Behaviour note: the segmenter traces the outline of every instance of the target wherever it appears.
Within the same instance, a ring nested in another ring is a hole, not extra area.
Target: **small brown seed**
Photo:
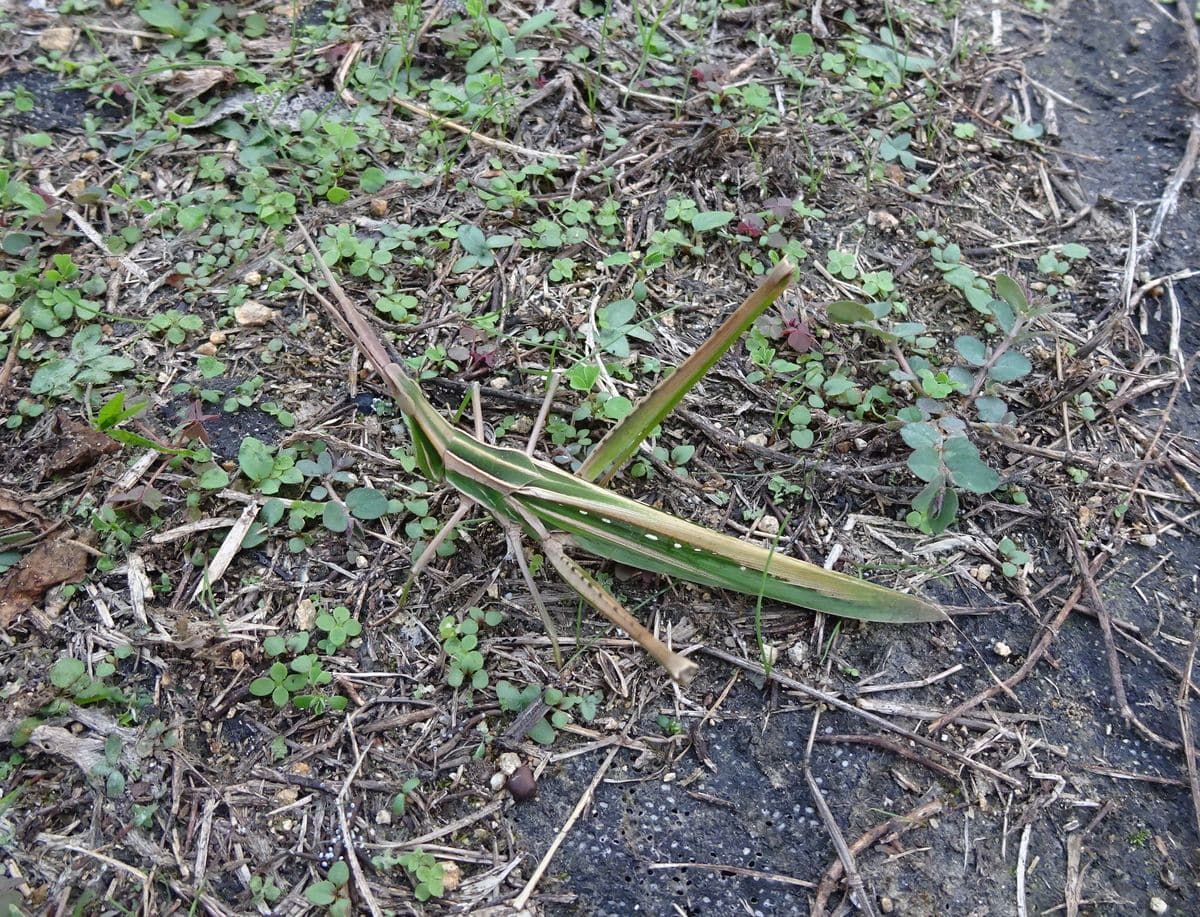
[[[533,798],[536,793],[537,785],[531,768],[527,765],[521,765],[508,779],[507,786],[510,793],[516,801],[521,802]]]

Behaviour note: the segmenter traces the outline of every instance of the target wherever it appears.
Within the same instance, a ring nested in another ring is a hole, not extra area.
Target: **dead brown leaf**
[[[0,630],[6,629],[11,621],[34,606],[50,588],[61,584],[78,582],[86,576],[90,565],[90,556],[84,545],[74,540],[74,532],[64,532],[53,540],[43,542],[36,547],[0,579]]]
[[[64,415],[60,415],[58,419],[59,438],[47,462],[47,471],[51,474],[62,474],[82,469],[93,464],[102,456],[120,451],[121,445],[108,436]]]
[[[22,495],[9,491],[0,491],[0,529],[21,524],[34,524],[40,527],[44,527],[45,519],[37,509],[35,504]]]
[[[233,81],[234,73],[231,68],[217,67],[204,67],[186,70],[167,70],[156,76],[152,81],[176,97],[175,102],[181,102],[196,98],[216,85]]]

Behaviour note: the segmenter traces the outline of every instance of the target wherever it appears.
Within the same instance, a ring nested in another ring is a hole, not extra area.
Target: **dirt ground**
[[[869,888],[903,914],[1019,914],[1014,868],[1024,827],[1030,825],[1027,856],[1039,864],[1026,881],[1028,913],[1051,913],[1062,904],[1072,842],[1101,810],[1110,813],[1077,849],[1088,878],[1082,913],[1146,914],[1153,896],[1169,902],[1170,912],[1191,913],[1197,906],[1197,833],[1184,772],[1156,746],[1121,726],[1096,621],[1070,617],[1054,642],[1054,666],[1022,682],[1016,703],[996,706],[996,721],[1033,722],[1040,752],[1029,751],[1047,792],[1031,802],[1009,797],[994,805],[960,808],[933,820],[903,860],[882,852],[861,865]],[[646,867],[655,862],[734,864],[793,879],[819,875],[833,855],[800,775],[812,714],[743,681],[722,706],[722,723],[706,730],[709,768],[692,758],[674,766],[675,778],[702,775],[685,790],[624,771],[599,789],[590,820],[577,826],[558,861],[566,887],[579,896],[553,911],[609,914],[711,913],[810,914],[811,894],[782,883],[700,869],[658,872]],[[1032,76],[1074,104],[1057,101],[1060,142],[1070,166],[1102,220],[1117,225],[1157,204],[1163,182],[1184,154],[1190,110],[1174,89],[1190,77],[1187,48],[1177,22],[1139,3],[1076,3],[1039,29],[1026,22],[1004,36],[1015,45],[1031,41],[1042,49],[1026,63]],[[1197,604],[1200,542],[1186,530],[1171,537],[1165,564],[1160,550],[1131,550],[1103,590],[1113,614],[1149,633],[1174,632],[1184,646]],[[817,747],[811,765],[849,837],[900,809],[890,756],[866,748]],[[849,658],[857,670],[913,677],[960,662],[979,664],[964,644],[931,658],[925,639],[897,642],[895,634],[858,633]],[[1194,268],[1200,259],[1200,212],[1193,182],[1145,268],[1154,277]],[[1142,661],[1126,683],[1130,703],[1154,728],[1173,735],[1175,683],[1171,672]],[[519,824],[544,848],[593,774],[584,763],[554,779],[555,809],[518,809]],[[1022,648],[1037,641],[1037,622],[1018,611],[963,622],[970,643],[985,648],[1000,640]],[[1182,352],[1193,355],[1200,346],[1199,285],[1190,277],[1177,285]],[[989,684],[984,672],[973,681],[959,676],[936,695],[915,691],[909,700],[944,711]],[[1179,393],[1170,430],[1193,444],[1199,429],[1195,390]],[[1146,345],[1166,351],[1171,319],[1159,309],[1148,314]],[[855,731],[852,716],[822,716],[825,733]],[[708,687],[715,695],[736,669],[716,670]],[[1097,301],[1119,296],[1115,269]],[[997,671],[1003,679],[1020,663],[1016,658]],[[1165,399],[1151,397],[1145,408],[1160,411]],[[1129,588],[1141,581],[1148,601]]]
[[[33,104],[10,102],[1,294],[5,299],[0,550],[0,788],[0,914],[830,914],[1183,914],[1200,912],[1200,795],[1193,734],[1200,520],[1200,180],[1186,166],[1200,142],[1200,50],[1170,4],[1080,1],[1067,4],[684,4],[652,22],[634,5],[565,4],[538,31],[533,4],[408,5],[402,14],[374,4],[252,9],[207,24],[149,3],[6,14],[0,94],[20,85]],[[866,625],[764,603],[760,651],[753,599],[596,564],[608,585],[702,667],[681,689],[546,571],[535,579],[559,626],[563,671],[496,526],[472,521],[399,602],[415,549],[455,508],[448,489],[420,482],[406,431],[377,382],[280,262],[318,282],[294,219],[328,245],[340,232],[384,257],[338,252],[339,277],[373,315],[445,413],[466,412],[467,383],[481,380],[489,434],[517,445],[540,405],[548,366],[568,369],[542,449],[568,469],[613,419],[606,406],[636,395],[695,348],[780,253],[799,259],[799,278],[763,330],[724,359],[656,436],[660,449],[618,478],[617,489],[683,517],[769,544],[772,521],[787,552],[939,601],[952,618],[937,625]],[[1000,483],[972,489],[948,471],[961,506],[948,527],[918,530],[908,425],[957,420]],[[1005,272],[1030,300],[1018,333],[964,297],[963,270],[988,288]],[[305,107],[355,129],[366,159],[335,145],[300,151]],[[100,327],[100,344],[78,362],[112,371],[53,384],[86,327]],[[508,752],[536,773],[536,795],[518,802],[496,776]],[[387,503],[339,528],[327,508],[352,487]],[[116,391],[150,397],[149,410],[113,427],[98,421]],[[832,302],[899,302],[887,320],[843,324]],[[283,689],[284,663],[307,652],[332,678]],[[458,86],[496,71],[487,100],[511,91],[506,121]],[[478,630],[482,678],[466,690],[460,639]],[[382,91],[374,63],[402,44],[408,56]],[[1179,170],[1178,200],[1145,250],[1162,197]],[[1009,348],[1030,366],[1009,380],[988,374]],[[69,312],[54,292],[69,286],[104,308]],[[180,341],[147,321],[176,308]],[[970,360],[962,335],[980,336],[989,362]],[[978,394],[1004,399],[1003,418],[986,418]],[[362,627],[334,637],[335,605]],[[636,304],[638,322],[614,320],[613,302]],[[14,188],[26,181],[57,221]],[[292,500],[267,522],[271,496]]]

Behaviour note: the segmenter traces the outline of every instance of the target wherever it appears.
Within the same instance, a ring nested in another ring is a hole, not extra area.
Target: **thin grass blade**
[[[796,268],[785,258],[767,275],[757,288],[722,324],[703,345],[694,352],[635,406],[633,410],[608,431],[577,472],[578,476],[586,480],[606,483],[635,452],[645,439],[732,345],[777,298],[785,290]]]

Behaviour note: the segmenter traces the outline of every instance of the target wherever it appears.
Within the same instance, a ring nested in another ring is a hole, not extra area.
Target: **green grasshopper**
[[[408,425],[418,466],[431,481],[448,481],[465,499],[450,524],[455,524],[474,503],[486,509],[508,534],[522,572],[529,578],[519,539],[521,534],[534,538],[549,562],[579,595],[633,639],[678,682],[686,685],[698,670],[695,663],[666,647],[565,551],[569,547],[642,570],[853,619],[893,623],[945,621],[944,611],[927,601],[801,561],[706,529],[605,489],[593,481],[610,479],[645,437],[789,283],[794,267],[784,259],[721,328],[602,440],[575,476],[532,456],[533,442],[550,403],[548,397],[526,452],[483,442],[481,416],[476,397],[477,436],[458,430],[433,407],[417,383],[394,359],[333,277],[307,230],[299,228],[338,305],[331,303],[306,280],[288,269],[322,304],[384,380]],[[553,637],[552,624],[530,579],[533,598]],[[433,553],[429,548],[414,566],[414,574]]]

